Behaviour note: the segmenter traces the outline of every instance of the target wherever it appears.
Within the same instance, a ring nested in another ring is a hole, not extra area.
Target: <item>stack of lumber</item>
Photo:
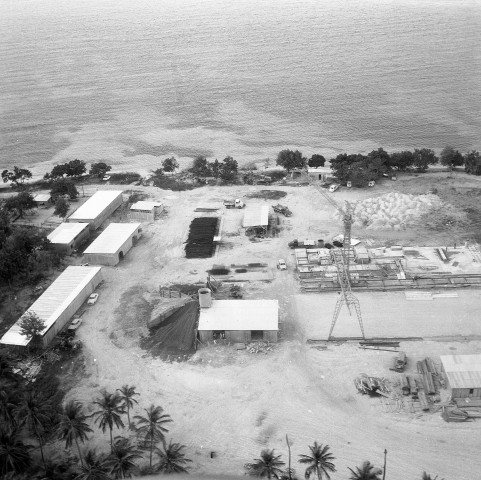
[[[417,366],[418,372],[422,377],[424,388],[425,393],[432,395],[436,393],[436,389],[434,381],[433,374],[437,374],[436,368],[434,364],[430,358],[425,359],[417,362]]]
[[[450,408],[448,409],[443,409],[442,418],[447,422],[464,422],[469,420],[469,415],[465,411],[455,408]]]
[[[215,249],[215,245],[213,240],[216,233],[218,222],[218,218],[214,217],[203,217],[199,218],[196,218],[191,222],[187,244],[185,248],[187,258],[204,258],[211,257],[214,253]]]

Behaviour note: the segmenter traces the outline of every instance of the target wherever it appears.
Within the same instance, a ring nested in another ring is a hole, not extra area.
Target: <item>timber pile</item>
[[[432,395],[436,394],[436,389],[434,381],[434,375],[438,376],[437,375],[437,371],[433,361],[429,357],[425,359],[417,362],[417,368],[418,372],[422,377],[423,384],[424,386],[424,390],[427,394]]]
[[[200,218],[196,218],[191,222],[187,244],[185,248],[187,258],[207,258],[213,256],[215,249],[215,245],[213,239],[216,233],[218,222],[218,218],[214,217],[202,217]]]
[[[443,408],[442,418],[447,422],[462,422],[469,421],[469,416],[467,412],[457,408]]]
[[[375,395],[376,394],[384,396],[389,397],[390,389],[385,379],[377,377],[371,377],[365,374],[362,374],[354,380],[354,384],[360,393],[365,394]]]
[[[251,353],[262,353],[267,354],[267,352],[272,351],[274,347],[270,344],[265,342],[254,342],[249,344],[246,347],[248,352]]]

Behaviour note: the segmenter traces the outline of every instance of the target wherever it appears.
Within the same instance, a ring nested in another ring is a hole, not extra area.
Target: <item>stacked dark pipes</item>
[[[216,234],[218,221],[218,218],[214,217],[202,217],[200,218],[195,218],[191,223],[187,243],[185,249],[187,258],[207,258],[213,256],[215,249],[215,245],[213,239]]]

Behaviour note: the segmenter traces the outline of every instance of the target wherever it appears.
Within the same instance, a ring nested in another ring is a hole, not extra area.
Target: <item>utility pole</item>
[[[384,452],[384,462],[383,475],[383,479],[381,480],[385,480],[386,470],[386,461],[387,453],[387,449],[385,449]]]

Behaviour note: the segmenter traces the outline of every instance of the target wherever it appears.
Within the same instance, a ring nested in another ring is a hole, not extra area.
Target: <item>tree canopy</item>
[[[73,199],[77,198],[79,194],[77,189],[74,183],[71,179],[63,178],[58,178],[52,182],[50,194],[53,201],[57,202],[56,201],[59,197],[68,195],[69,198]]]
[[[478,151],[473,150],[465,155],[464,158],[465,170],[467,174],[481,175],[481,157]]]
[[[220,178],[226,183],[231,183],[235,181],[237,175],[238,169],[238,165],[237,161],[232,158],[233,157],[227,156],[220,165]]]
[[[413,154],[414,158],[413,166],[420,172],[426,172],[429,166],[438,163],[438,158],[433,150],[424,148],[422,149],[415,149]]]
[[[302,168],[307,164],[306,159],[302,155],[302,154],[299,150],[294,151],[286,149],[279,152],[277,157],[276,164],[285,168],[289,172],[296,168]]]
[[[34,201],[33,197],[30,193],[26,191],[22,191],[16,195],[7,199],[4,206],[6,210],[16,212],[21,219],[25,212],[35,207],[36,205]]]
[[[64,198],[60,197],[56,200],[55,204],[54,215],[64,218],[67,216],[70,206],[69,202]]]
[[[26,311],[22,316],[19,323],[20,333],[33,343],[38,342],[45,327],[45,322],[39,318],[39,317],[35,312],[31,311]]]
[[[308,166],[313,168],[322,167],[325,165],[326,160],[324,156],[317,154],[313,154],[308,161]]]
[[[44,175],[44,179],[49,180],[60,178],[65,176],[68,177],[76,177],[80,176],[86,172],[86,166],[85,162],[77,159],[72,160],[67,163],[55,165],[51,172]]]
[[[32,174],[30,170],[21,168],[14,166],[13,172],[6,169],[2,171],[1,175],[4,183],[11,182],[16,186],[23,184],[25,180],[31,178]]]
[[[452,146],[448,145],[441,151],[439,159],[441,164],[451,169],[455,168],[456,166],[460,166],[464,164],[464,160],[463,156],[459,151],[454,149]]]
[[[101,178],[106,175],[107,172],[111,170],[112,167],[104,162],[100,162],[96,163],[92,163],[90,169],[89,174]]]
[[[192,172],[193,174],[198,176],[205,177],[210,175],[210,170],[208,162],[206,157],[204,156],[198,155],[200,156],[195,157],[192,167]]]
[[[178,167],[179,169],[179,164],[175,158],[176,157],[169,157],[171,158],[166,158],[162,163],[162,167],[165,172],[174,172]]]

